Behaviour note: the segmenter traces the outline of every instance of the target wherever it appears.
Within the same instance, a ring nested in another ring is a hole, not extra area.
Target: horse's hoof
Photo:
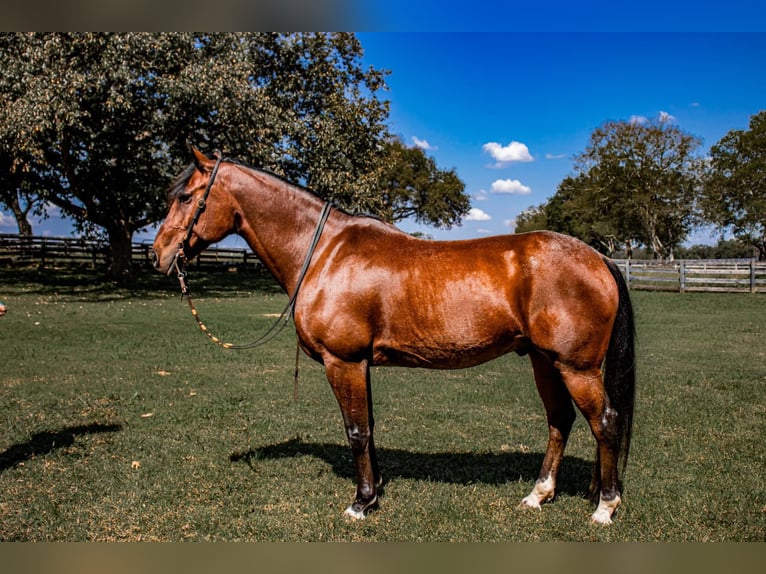
[[[600,498],[598,507],[592,516],[592,521],[594,524],[607,525],[612,524],[611,516],[620,504],[621,500],[619,496],[617,496],[611,500],[607,500]]]
[[[601,525],[606,526],[611,525],[612,521],[611,516],[607,513],[603,511],[596,511],[592,516],[592,523]]]
[[[355,510],[354,505],[350,505],[344,512],[344,516],[345,516],[354,520],[361,520],[366,518],[364,511]]]
[[[345,516],[354,520],[361,520],[366,518],[366,513],[368,509],[369,509],[377,503],[377,496],[370,501],[366,503],[359,502],[355,502],[347,508],[344,512],[344,516]]]
[[[520,506],[528,508],[535,508],[541,511],[541,505],[538,497],[534,496],[530,494],[521,501]]]
[[[522,506],[540,509],[542,503],[546,502],[554,497],[555,493],[555,483],[552,477],[549,475],[546,479],[537,481],[532,491],[521,502]]]

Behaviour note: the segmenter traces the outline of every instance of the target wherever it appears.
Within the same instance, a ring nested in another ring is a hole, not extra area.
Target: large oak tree
[[[521,229],[544,224],[546,228],[574,235],[609,254],[620,246],[644,245],[658,258],[672,258],[674,248],[684,240],[695,223],[701,186],[702,161],[696,153],[702,142],[696,137],[685,132],[665,117],[650,121],[609,121],[594,130],[587,148],[575,157],[575,175],[560,182],[555,196],[545,204],[521,217]]]
[[[17,189],[33,188],[47,201],[60,207],[80,230],[105,234],[111,247],[113,279],[129,274],[132,233],[162,218],[165,206],[164,187],[187,160],[186,142],[218,148],[242,160],[272,170],[350,208],[380,213],[382,205],[376,187],[382,168],[388,104],[376,96],[384,84],[384,73],[361,65],[362,48],[353,34],[216,33],[203,35],[187,33],[157,34],[61,33],[41,34],[0,34],[0,150],[8,176],[25,181]]]
[[[754,246],[758,251],[760,260],[766,259],[766,111],[761,111],[751,117],[748,130],[732,130],[711,148],[711,156],[705,184],[702,205],[706,219],[723,229],[731,229],[736,237],[744,243]]]

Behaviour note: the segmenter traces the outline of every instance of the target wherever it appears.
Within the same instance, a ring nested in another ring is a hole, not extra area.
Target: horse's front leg
[[[365,512],[377,502],[377,485],[380,479],[373,439],[373,423],[368,362],[351,363],[333,359],[325,361],[326,374],[341,410],[347,436],[354,460],[356,471],[356,493],[354,501],[345,511],[346,515],[357,520],[365,517]]]

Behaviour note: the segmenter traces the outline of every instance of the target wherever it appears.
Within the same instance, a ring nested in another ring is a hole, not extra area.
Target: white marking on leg
[[[620,496],[618,494],[614,499],[608,501],[602,498],[600,498],[599,504],[596,510],[592,516],[593,523],[605,525],[609,525],[612,523],[611,516],[620,504],[621,500]]]
[[[365,515],[364,510],[358,511],[353,508],[353,504],[343,511],[345,516],[355,520],[361,520],[365,519]]]
[[[537,481],[531,493],[522,500],[522,505],[534,508],[540,508],[541,503],[545,502],[553,498],[555,491],[555,481],[550,473],[545,479]]]
[[[344,512],[344,515],[352,519],[357,520],[361,520],[366,518],[366,511],[377,502],[377,496],[363,507],[359,510],[355,509],[353,504],[348,507]]]

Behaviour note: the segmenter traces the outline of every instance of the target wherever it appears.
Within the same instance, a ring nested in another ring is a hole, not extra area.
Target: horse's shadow
[[[384,480],[398,478],[466,485],[477,483],[494,485],[520,481],[535,482],[543,459],[543,453],[511,452],[494,453],[452,452],[424,453],[398,449],[384,448],[377,446],[376,451]],[[231,454],[230,461],[237,463],[244,462],[256,473],[258,461],[293,457],[310,456],[323,460],[329,465],[336,476],[353,479],[355,475],[350,450],[347,446],[335,444],[306,442],[300,436],[287,441]],[[587,496],[588,486],[592,476],[593,462],[565,455],[557,482],[557,492],[575,496]]]
[[[15,444],[11,446],[3,452],[0,452],[0,473],[37,456],[48,454],[58,449],[73,445],[76,436],[120,431],[122,427],[118,424],[104,424],[94,423],[92,424],[71,426],[55,431],[44,431],[36,433],[26,442]]]

